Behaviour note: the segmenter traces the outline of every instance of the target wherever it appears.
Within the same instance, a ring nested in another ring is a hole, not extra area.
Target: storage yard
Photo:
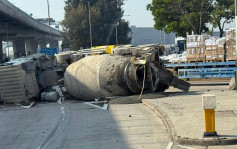
[[[186,43],[187,51],[185,51],[181,54],[175,54],[161,57],[161,58],[170,63],[182,63],[203,62],[223,62],[234,61],[236,60],[235,41],[235,29],[231,29],[226,31],[226,37],[219,38],[219,37],[207,35],[187,35],[187,39]]]

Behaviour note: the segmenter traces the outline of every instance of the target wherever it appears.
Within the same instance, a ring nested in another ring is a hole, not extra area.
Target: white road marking
[[[185,146],[177,145],[178,147],[186,149],[194,149],[196,148],[187,147]]]
[[[102,101],[98,101],[96,102],[82,102],[85,104],[98,108],[104,110],[108,110],[108,104],[106,102]],[[99,103],[103,103],[103,107],[101,107],[97,105],[94,105]]]
[[[17,103],[14,105],[21,106],[23,108],[28,109],[32,107],[35,103],[36,102],[31,102],[30,105],[26,106],[20,105],[22,104],[17,104]]]
[[[36,149],[41,149],[41,144],[40,146]]]
[[[64,122],[65,114],[64,107],[61,107],[62,119]]]
[[[172,142],[170,142],[166,148],[167,149],[171,149],[174,143]]]

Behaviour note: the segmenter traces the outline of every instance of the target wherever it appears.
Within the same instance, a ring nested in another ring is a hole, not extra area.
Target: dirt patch
[[[142,99],[153,99],[166,97],[168,95],[165,93],[145,93],[147,94],[143,94],[141,98],[138,101],[139,95],[125,96],[121,97],[117,97],[109,100],[109,104],[133,104],[142,103]]]

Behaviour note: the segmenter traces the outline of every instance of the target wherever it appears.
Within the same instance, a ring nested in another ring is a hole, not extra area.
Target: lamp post
[[[90,2],[88,1],[82,1],[80,2],[84,2],[88,4],[88,9],[89,13],[88,11],[89,15],[89,25],[90,31],[90,35],[91,49],[93,47],[93,43],[92,34],[91,19],[90,5]]]
[[[49,0],[47,0],[48,12],[48,18],[49,32],[49,48],[51,48],[51,30],[50,17],[50,9]]]
[[[236,67],[237,65],[237,0],[235,0],[235,32],[236,46]],[[235,84],[237,84],[237,70],[235,73]]]
[[[132,40],[131,43],[134,47],[135,43],[134,34],[135,33],[132,29],[131,32],[131,36]]]
[[[118,45],[118,28],[117,30],[119,23],[118,21],[116,24],[116,45]]]
[[[235,30],[236,42],[236,46],[237,44],[237,0],[235,0]],[[237,45],[236,47],[236,53],[237,51]],[[237,52],[236,55],[237,56]],[[235,58],[237,59],[237,57]],[[236,62],[237,62],[237,61],[236,60]]]

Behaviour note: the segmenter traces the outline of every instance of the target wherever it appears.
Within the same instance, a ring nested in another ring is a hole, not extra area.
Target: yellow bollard
[[[217,136],[217,133],[215,129],[215,116],[216,100],[216,96],[214,95],[203,95],[202,98],[202,102],[204,111],[204,115],[205,125],[204,137],[209,136]]]

